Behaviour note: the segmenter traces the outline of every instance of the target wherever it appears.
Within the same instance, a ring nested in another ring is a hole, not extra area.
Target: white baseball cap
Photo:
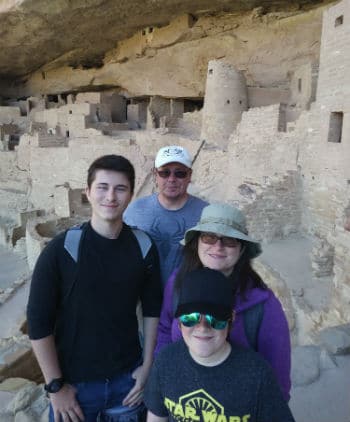
[[[158,168],[170,163],[180,163],[189,168],[193,167],[192,166],[192,161],[191,157],[189,153],[184,147],[178,146],[173,145],[171,146],[165,146],[159,150],[155,159],[155,168]]]

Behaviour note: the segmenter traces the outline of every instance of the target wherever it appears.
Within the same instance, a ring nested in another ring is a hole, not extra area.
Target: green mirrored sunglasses
[[[228,324],[228,320],[220,320],[211,315],[207,314],[202,315],[201,313],[195,312],[194,313],[186,314],[180,316],[179,319],[182,324],[186,327],[192,327],[200,323],[202,316],[204,317],[208,325],[212,328],[217,330],[221,330],[225,328]]]

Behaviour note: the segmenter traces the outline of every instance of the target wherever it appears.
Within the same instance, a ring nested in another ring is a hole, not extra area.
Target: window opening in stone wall
[[[208,72],[209,74],[213,74],[213,69],[209,69]]]
[[[67,130],[66,133],[66,137],[69,138],[70,134],[69,135],[69,130]]]
[[[286,105],[281,103],[280,106],[279,110],[278,123],[278,131],[282,132],[286,132],[287,125],[286,110]]]
[[[48,95],[47,99],[48,99],[49,102],[53,102],[58,103],[58,95]]]
[[[300,93],[302,89],[302,80],[300,77],[298,80],[298,92]]]
[[[335,19],[335,27],[339,26],[343,24],[343,15],[340,16]]]
[[[14,151],[16,146],[18,146],[20,141],[20,136],[16,134],[11,134],[9,138],[9,140],[8,147],[9,151]]]
[[[329,124],[328,141],[328,142],[339,143],[341,142],[342,133],[343,121],[343,112],[331,112]]]
[[[230,100],[226,100],[226,104],[230,104]]]
[[[193,100],[188,99],[184,99],[184,112],[191,112],[201,110],[203,107],[204,100],[203,99]]]

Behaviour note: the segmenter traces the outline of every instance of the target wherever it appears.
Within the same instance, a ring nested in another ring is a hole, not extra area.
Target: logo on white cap
[[[183,155],[183,148],[177,147],[169,147],[163,151],[163,154],[167,156],[170,156]]]

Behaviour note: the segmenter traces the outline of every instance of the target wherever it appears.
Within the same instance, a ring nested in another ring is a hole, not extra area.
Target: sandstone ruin
[[[30,69],[27,62],[17,63],[9,83],[10,70],[3,68],[3,77],[0,83],[0,246],[27,258],[28,271],[8,285],[0,287],[0,320],[5,313],[5,306],[23,289],[28,288],[29,273],[45,243],[59,231],[75,222],[89,218],[89,208],[84,192],[86,170],[91,161],[101,155],[111,153],[123,154],[134,163],[137,174],[135,196],[147,195],[154,190],[151,174],[155,154],[162,145],[179,144],[189,149],[195,159],[191,192],[210,201],[217,200],[237,204],[247,215],[250,233],[263,242],[264,255],[256,262],[257,270],[280,297],[289,321],[297,361],[299,354],[311,356],[314,374],[294,372],[294,387],[316,380],[322,371],[336,366],[335,356],[350,353],[350,231],[350,81],[348,75],[350,71],[350,0],[336,2],[301,2],[288,6],[278,2],[268,9],[264,2],[257,2],[239,10],[226,7],[210,10],[208,5],[202,9],[185,7],[170,17],[144,17],[146,25],[117,36],[114,43],[107,43],[98,67],[95,58],[102,51],[85,51],[84,61],[91,54],[93,65],[71,65],[81,53],[71,50],[54,58],[47,53]],[[20,328],[24,322],[24,318],[12,322],[13,330],[0,341],[0,377],[20,376],[37,381],[37,371],[23,366],[23,357],[29,354],[28,343]],[[9,361],[17,363],[21,371],[9,365]]]

